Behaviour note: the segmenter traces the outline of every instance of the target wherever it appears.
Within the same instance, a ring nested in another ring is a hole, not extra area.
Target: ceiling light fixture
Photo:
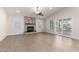
[[[37,11],[34,13],[38,14],[41,12]]]
[[[35,7],[33,8],[35,15],[40,16],[44,16],[42,12],[42,8],[40,7]]]
[[[41,7],[33,7],[33,11],[36,13],[40,12],[41,11]]]

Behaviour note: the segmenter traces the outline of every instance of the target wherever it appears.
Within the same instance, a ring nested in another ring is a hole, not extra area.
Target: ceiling
[[[23,16],[36,17],[35,11],[35,7],[5,7],[5,9],[9,15],[19,15]],[[44,18],[54,13],[55,12],[56,12],[64,7],[40,7],[39,11],[40,10],[44,15],[45,16],[37,16],[40,18]],[[18,12],[18,13],[17,14],[17,12]]]

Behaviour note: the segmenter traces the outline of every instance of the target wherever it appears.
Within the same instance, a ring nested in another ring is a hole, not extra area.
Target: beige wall
[[[79,8],[75,7],[68,7],[70,8],[65,8],[53,14],[48,18],[46,20],[46,25],[45,23],[46,27],[46,31],[52,33],[56,33],[55,30],[56,29],[50,30],[49,25],[49,20],[54,20],[54,21],[60,18],[69,17],[71,17],[73,21],[72,20],[73,25],[72,23],[73,30],[72,28],[73,33],[72,31],[72,36],[71,37],[78,39],[79,39]]]
[[[7,35],[7,31],[8,27],[7,26],[7,22],[8,18],[6,17],[8,17],[5,10],[3,9],[5,8],[0,8],[0,41],[6,37]]]

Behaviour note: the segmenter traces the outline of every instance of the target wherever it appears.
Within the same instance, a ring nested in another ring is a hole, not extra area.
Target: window
[[[54,24],[53,20],[50,20],[50,29],[54,29]]]

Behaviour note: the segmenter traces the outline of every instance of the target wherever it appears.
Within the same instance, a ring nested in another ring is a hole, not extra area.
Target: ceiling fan
[[[38,16],[44,16],[44,14],[43,13],[39,11],[39,7],[36,7],[36,12],[34,13]]]

